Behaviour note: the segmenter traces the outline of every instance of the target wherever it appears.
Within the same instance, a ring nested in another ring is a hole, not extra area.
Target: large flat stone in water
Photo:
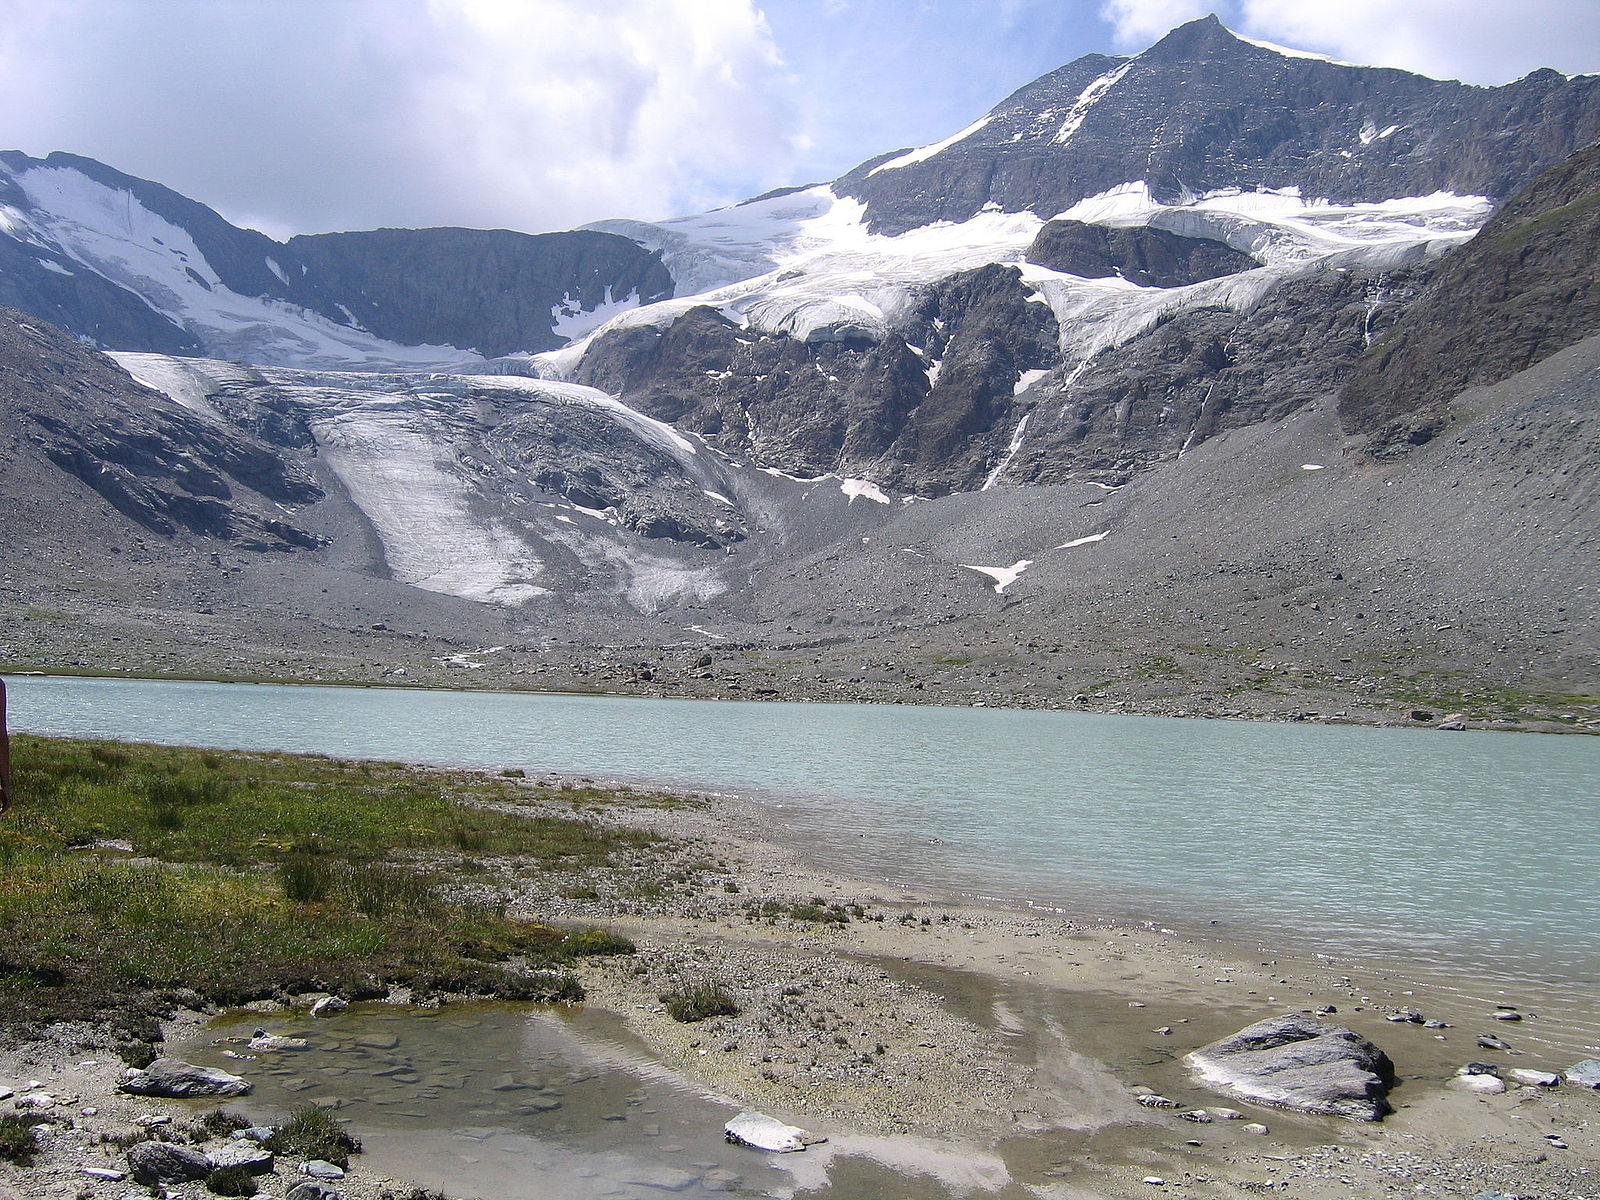
[[[1377,1120],[1390,1110],[1385,1095],[1394,1076],[1392,1064],[1383,1051],[1348,1028],[1297,1014],[1263,1020],[1186,1056],[1186,1061],[1208,1086],[1238,1097],[1279,1108],[1365,1120]]]

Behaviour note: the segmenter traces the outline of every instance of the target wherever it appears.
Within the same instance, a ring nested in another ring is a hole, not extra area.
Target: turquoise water
[[[1600,739],[931,707],[664,701],[631,698],[20,677],[10,681],[14,730],[542,771],[671,784],[740,795],[824,866],[900,885],[1192,925],[1215,921],[1234,932],[1359,954],[1468,967],[1501,978],[1594,982],[1600,964]]]

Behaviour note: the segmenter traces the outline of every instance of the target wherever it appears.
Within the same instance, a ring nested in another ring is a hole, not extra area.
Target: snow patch
[[[97,182],[73,168],[37,166],[17,171],[11,177],[28,201],[28,209],[7,208],[5,222],[13,234],[54,251],[136,295],[198,339],[211,357],[288,366],[366,369],[411,369],[456,366],[482,358],[447,345],[403,346],[339,324],[319,314],[276,298],[241,295],[226,287],[188,233],[145,207],[132,193]]]
[[[1325,466],[1322,464],[1306,463],[1301,465],[1301,469],[1305,471],[1317,471],[1324,470]]]
[[[1022,559],[1008,567],[990,567],[967,564],[957,564],[963,567],[991,578],[994,582],[993,590],[998,594],[1002,594],[1033,564],[1033,560]]]
[[[1066,120],[1054,139],[1061,144],[1067,143],[1080,128],[1090,111],[1134,65],[1130,61],[1100,76],[1082,90],[1070,108]]]
[[[39,266],[50,272],[70,277],[74,276],[74,272],[58,263],[48,259],[38,259],[37,262]]]
[[[1006,452],[986,478],[980,490],[989,490],[994,485],[1013,459],[1023,443],[1025,432],[1033,413],[1028,413],[1023,415],[1012,435]]]
[[[1017,381],[1013,387],[1013,396],[1019,396],[1041,379],[1050,374],[1049,369],[1034,369],[1021,372]]]
[[[848,499],[847,503],[852,503],[857,498],[863,498],[887,505],[891,501],[877,485],[868,480],[847,478],[840,481],[840,489]]]
[[[1078,538],[1059,545],[1053,548],[1057,550],[1072,548],[1083,545],[1095,543],[1105,539],[1111,531],[1107,530],[1099,533]]]
[[[1274,43],[1245,36],[1229,29],[1229,32],[1238,40],[1289,58],[1319,61],[1334,65],[1348,67],[1357,65],[1327,55],[1284,46]]]
[[[967,127],[943,140],[903,154],[868,171],[868,177],[887,170],[896,170],[925,161],[960,142],[976,134],[989,124],[993,117],[986,115]]]
[[[554,333],[570,342],[587,336],[623,313],[638,307],[640,299],[637,289],[630,291],[626,296],[613,300],[611,287],[607,284],[602,302],[591,309],[584,309],[580,299],[567,295],[551,310],[552,328]]]

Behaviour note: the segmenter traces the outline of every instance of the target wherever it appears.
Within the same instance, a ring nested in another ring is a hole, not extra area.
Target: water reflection
[[[356,1166],[470,1200],[541,1200],[551,1196],[640,1200],[652,1197],[880,1197],[884,1200],[935,1200],[979,1194],[1006,1200],[1033,1194],[1016,1183],[1000,1156],[974,1147],[910,1138],[870,1137],[829,1129],[830,1141],[797,1154],[771,1155],[726,1144],[721,1129],[738,1107],[652,1062],[615,1017],[581,1008],[475,1005],[422,1009],[360,1004],[332,1019],[267,1018],[248,1012],[221,1017],[191,1043],[170,1048],[179,1057],[240,1073],[255,1084],[255,1092],[228,1105],[264,1122],[311,1103],[333,1108],[366,1147]],[[253,1051],[246,1045],[258,1027],[277,1037],[305,1040],[305,1046]]]

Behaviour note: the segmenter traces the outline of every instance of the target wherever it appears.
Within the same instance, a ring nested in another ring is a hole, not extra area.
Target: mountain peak
[[[1249,44],[1225,26],[1216,14],[1212,13],[1176,27],[1138,57],[1147,62],[1172,62],[1216,57],[1220,53],[1233,52]]]

